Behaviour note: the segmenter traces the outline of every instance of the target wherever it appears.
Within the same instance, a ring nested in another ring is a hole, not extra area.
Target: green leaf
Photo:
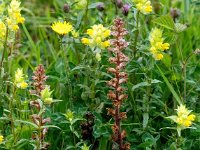
[[[22,120],[15,120],[15,122],[17,122],[30,125],[37,129],[38,129],[38,126],[35,124],[31,122]]]
[[[147,127],[149,118],[149,114],[148,113],[144,113],[143,116],[143,128],[145,129]]]
[[[144,81],[146,82],[142,82],[137,84],[132,87],[132,91],[133,91],[138,88],[142,87],[149,86],[152,84],[160,83],[162,81],[156,80],[158,79],[154,79],[149,82],[151,83]]]
[[[165,76],[164,74],[157,64],[156,65],[156,66],[158,69],[160,73],[163,78],[169,89],[172,93],[175,98],[176,101],[180,104],[182,104],[181,100],[178,95],[175,91],[173,87]]]
[[[169,15],[166,15],[162,16],[153,20],[154,23],[164,28],[174,31],[175,27],[175,25],[171,16]]]

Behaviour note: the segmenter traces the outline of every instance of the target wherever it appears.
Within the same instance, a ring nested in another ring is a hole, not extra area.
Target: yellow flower
[[[150,0],[134,0],[132,1],[136,4],[136,8],[139,9],[137,10],[144,14],[147,14],[152,12],[152,8]]]
[[[63,35],[67,34],[72,31],[73,28],[71,24],[65,21],[63,22],[58,21],[60,22],[57,22],[53,23],[51,27],[52,29],[53,30],[59,34]]]
[[[68,109],[66,114],[65,115],[66,119],[67,119],[71,122],[72,121],[74,117],[74,113],[70,110]]]
[[[50,91],[50,87],[48,86],[46,86],[45,89],[44,88],[41,92],[41,97],[45,104],[49,105],[53,102],[53,98],[52,100],[51,95],[52,91]]]
[[[15,83],[19,83],[24,81],[24,78],[23,69],[18,68],[16,72],[15,70]]]
[[[105,48],[110,46],[110,42],[109,41],[105,41],[103,42],[102,43],[102,47]]]
[[[177,110],[176,108],[177,114],[176,119],[174,121],[180,126],[182,127],[180,128],[184,128],[183,129],[191,126],[193,121],[195,120],[196,116],[193,114],[189,115],[191,112],[191,110],[188,110],[185,105],[181,104],[182,105],[178,106]]]
[[[0,145],[4,140],[4,136],[0,135]]]
[[[161,53],[165,50],[169,49],[170,44],[168,43],[164,43],[163,44],[164,40],[162,36],[162,30],[161,30],[157,28],[153,28],[155,29],[151,29],[153,30],[151,31],[149,40],[151,45],[150,50],[150,51],[152,54],[155,60],[159,60],[163,59],[163,54]]]
[[[92,28],[87,30],[86,35],[87,33],[90,38],[82,38],[82,43],[86,45],[88,45],[92,48],[97,47],[103,49],[109,46],[109,41],[105,41],[108,36],[109,38],[110,34],[110,30],[106,28],[101,24],[97,24],[99,25],[93,25]]]
[[[26,89],[28,86],[28,84],[24,81],[20,83],[20,88],[22,89]]]
[[[25,81],[25,75],[23,73],[23,69],[18,68],[15,72],[15,75],[14,82],[17,87],[22,89],[26,89],[28,85]]]
[[[81,40],[83,44],[88,45],[89,45],[90,41],[88,38],[82,38]]]
[[[8,15],[9,17],[7,19],[7,23],[9,28],[14,31],[17,31],[19,27],[18,26],[19,23],[24,23],[25,19],[26,18],[22,17],[20,12],[21,10],[20,5],[21,3],[16,0],[12,0],[8,8]]]

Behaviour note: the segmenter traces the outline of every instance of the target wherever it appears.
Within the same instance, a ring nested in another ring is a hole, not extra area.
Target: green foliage
[[[3,52],[5,48],[0,45],[0,60],[4,58],[0,67],[0,135],[3,135],[4,139],[0,144],[0,149],[5,150],[9,150],[14,149],[19,150],[36,149],[38,143],[34,138],[34,134],[39,130],[49,128],[43,140],[51,145],[47,149],[54,150],[91,150],[95,149],[102,150],[111,150],[113,144],[111,136],[113,132],[111,128],[114,122],[107,114],[107,109],[113,106],[112,102],[108,99],[107,95],[109,88],[106,83],[113,77],[107,72],[107,68],[113,65],[109,63],[109,59],[113,55],[106,49],[101,50],[101,61],[97,61],[93,52],[88,46],[82,44],[81,40],[85,35],[88,29],[95,24],[101,24],[111,30],[112,22],[117,16],[123,18],[128,34],[126,39],[129,43],[128,48],[124,51],[129,58],[126,68],[128,75],[128,80],[124,87],[127,91],[128,99],[123,101],[122,110],[127,113],[127,119],[122,121],[121,127],[126,130],[126,140],[130,142],[131,146],[131,150],[182,150],[199,149],[200,117],[199,90],[200,92],[199,79],[200,68],[199,57],[200,25],[199,15],[200,13],[198,0],[170,1],[166,0],[160,1],[156,0],[152,0],[153,13],[147,14],[143,14],[137,11],[135,3],[131,0],[124,0],[123,4],[127,3],[131,5],[128,16],[124,16],[122,10],[115,5],[114,0],[108,1],[102,0],[104,10],[98,11],[100,3],[96,0],[86,0],[85,2],[70,0],[21,0],[22,14],[26,19],[24,24],[20,25],[20,30],[12,37],[13,39],[6,44],[2,41],[6,48],[5,55]],[[51,87],[50,94],[53,99],[53,104],[44,107],[43,100],[38,100],[40,106],[45,108],[39,111],[37,108],[32,109],[30,105],[31,101],[41,98],[29,92],[33,89],[33,81],[32,77],[34,69],[40,64],[44,64],[48,78],[45,83]],[[196,115],[196,119],[191,127],[181,131],[181,138],[177,133],[177,124],[166,118],[175,115],[177,106],[183,103]],[[171,45],[168,50],[162,51],[163,59],[159,61],[154,60],[150,48],[149,35],[151,30],[156,27],[163,31],[163,40]],[[54,32],[51,28],[52,23],[58,20],[70,22],[79,36],[74,38],[71,33],[65,36],[61,36]],[[23,68],[23,72],[27,77],[27,82],[29,85],[27,89],[17,89],[13,81],[16,68]],[[94,115],[94,123],[91,128],[91,138],[83,138],[84,131],[80,125],[88,121],[84,115],[90,112]],[[31,115],[36,113],[43,116],[43,118],[51,118],[51,122],[40,126],[36,125],[31,119]],[[176,8],[180,11],[174,19],[170,8]],[[64,3],[69,6],[69,12],[63,12]],[[0,13],[0,21],[4,20]],[[9,5],[10,1],[3,1]]]

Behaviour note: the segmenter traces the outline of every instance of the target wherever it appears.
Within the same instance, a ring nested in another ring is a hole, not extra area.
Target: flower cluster
[[[86,45],[88,45],[92,48],[97,47],[103,49],[109,46],[110,44],[108,40],[105,39],[110,36],[110,30],[106,28],[101,24],[98,25],[93,25],[92,28],[87,30],[87,34],[88,34],[90,38],[82,38],[82,43]]]
[[[191,114],[192,110],[188,110],[185,105],[181,104],[176,110],[177,111],[177,115],[172,115],[174,116],[166,117],[172,119],[176,124],[177,122],[178,128],[177,130],[180,132],[179,130],[181,130],[187,128],[191,126],[193,121],[195,120],[196,116],[193,114]]]
[[[7,22],[8,26],[11,30],[16,31],[19,29],[18,24],[20,23],[24,23],[25,19],[26,18],[22,17],[20,11],[21,11],[20,4],[21,4],[20,2],[16,0],[12,0],[8,8],[8,15]]]
[[[6,3],[2,2],[0,2],[0,13],[1,17],[0,22],[0,50],[3,46],[3,44],[5,40],[6,35],[7,35],[8,41],[12,41],[12,38],[10,37],[14,36],[14,34],[19,28],[19,26],[17,26],[21,23],[24,23],[25,19],[26,18],[22,17],[21,12],[20,2],[16,0],[12,0],[8,7],[7,7]],[[7,30],[8,27],[8,32]],[[6,14],[8,15],[5,15]]]
[[[136,4],[136,8],[139,9],[137,10],[144,14],[148,14],[148,13],[152,12],[152,8],[150,0],[134,0],[132,1]]]
[[[23,89],[27,88],[28,85],[25,81],[25,75],[23,73],[23,69],[18,68],[15,72],[14,83],[17,87]]]
[[[48,86],[46,86],[41,92],[41,97],[44,102],[44,104],[50,105],[53,101],[53,98],[52,100],[51,95],[52,91],[50,91],[50,87]]]
[[[34,88],[35,86],[35,90],[32,90],[31,93],[33,94],[40,95],[42,90],[46,89],[45,88],[45,84],[44,84],[47,78],[46,74],[45,76],[45,71],[43,65],[38,65],[38,66],[34,72],[33,74],[34,74],[32,78],[34,82],[33,83]]]
[[[115,90],[110,90],[108,94],[108,98],[112,100],[113,105],[114,109],[112,108],[108,108],[108,114],[112,116],[114,118],[115,122],[113,126],[112,127],[113,133],[112,138],[115,143],[117,143],[120,150],[129,150],[130,148],[130,144],[128,143],[124,144],[123,141],[126,135],[126,134],[125,130],[121,130],[121,120],[127,118],[126,113],[127,112],[120,112],[120,108],[124,99],[128,97],[125,93],[124,95],[125,90],[126,89],[122,87],[122,84],[127,82],[128,78],[126,73],[123,70],[126,65],[128,58],[122,51],[127,47],[129,43],[125,41],[124,36],[128,33],[126,29],[124,27],[124,22],[119,18],[118,18],[114,20],[114,25],[112,29],[111,35],[113,35],[114,39],[109,40],[112,47],[108,49],[113,53],[114,57],[109,58],[110,63],[114,64],[116,66],[113,68],[108,68],[108,72],[109,72],[115,75],[114,76],[111,80],[106,83],[114,89]]]
[[[108,38],[110,35],[110,30],[106,28],[101,24],[97,25],[93,25],[92,28],[87,30],[87,34],[89,35],[89,38],[82,38],[82,43],[89,46],[93,49],[95,54],[96,54],[96,58],[98,62],[99,61],[101,60],[101,54],[100,56],[101,49],[104,49],[110,45],[110,42],[107,40],[105,39]]]
[[[150,51],[152,53],[155,60],[160,60],[164,57],[163,56],[162,52],[165,50],[169,49],[170,44],[168,43],[164,43],[164,38],[162,36],[162,30],[158,29],[159,28],[155,28],[151,31],[150,36],[150,40],[149,38],[151,46]]]

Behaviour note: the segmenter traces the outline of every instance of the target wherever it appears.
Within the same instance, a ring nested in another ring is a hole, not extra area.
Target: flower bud
[[[122,0],[116,0],[116,4],[118,8],[122,8],[123,4]]]
[[[125,4],[124,6],[123,4],[122,11],[122,12],[124,16],[128,16],[129,10],[131,6],[129,4]]]
[[[99,10],[100,11],[104,11],[105,10],[105,6],[103,2],[99,2],[96,7],[98,11]]]
[[[175,22],[175,18],[176,20],[180,15],[180,10],[176,8],[171,8],[170,10],[170,14],[172,17]]]
[[[68,13],[70,11],[70,7],[66,2],[63,7],[63,11],[66,13]]]

